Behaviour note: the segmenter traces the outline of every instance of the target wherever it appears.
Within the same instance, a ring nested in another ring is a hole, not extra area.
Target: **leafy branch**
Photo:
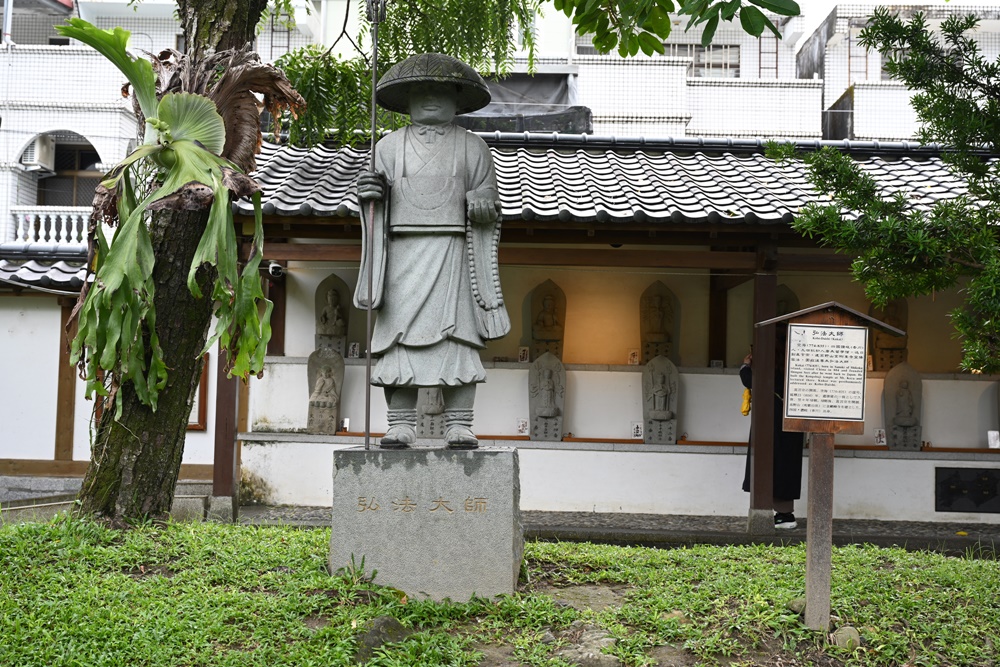
[[[759,38],[766,28],[781,38],[780,31],[760,9],[766,10],[782,16],[795,16],[801,12],[795,0],[749,0],[745,6],[743,0],[597,0],[552,0],[555,8],[570,17],[579,35],[592,34],[594,47],[601,53],[607,53],[616,48],[621,57],[634,56],[641,52],[648,56],[665,53],[664,40],[671,34],[672,24],[669,15],[674,12],[691,17],[685,29],[703,24],[702,45],[707,46],[712,41],[721,21],[731,22],[738,17],[743,31]]]

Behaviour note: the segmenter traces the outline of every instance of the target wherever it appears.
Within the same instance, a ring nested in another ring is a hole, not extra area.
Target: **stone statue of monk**
[[[478,354],[487,340],[504,336],[511,328],[500,290],[496,257],[500,220],[496,178],[490,151],[481,138],[452,123],[455,115],[484,107],[491,99],[484,80],[465,63],[441,54],[419,54],[397,64],[382,77],[375,90],[380,106],[411,115],[412,125],[389,134],[376,145],[376,172],[363,172],[358,180],[359,203],[366,220],[370,201],[376,202],[372,236],[363,235],[364,255],[354,305],[365,309],[370,301],[378,313],[371,344],[372,353],[380,356],[373,370],[371,384],[384,387],[389,428],[381,441],[382,448],[404,448],[416,442],[416,399],[420,387],[440,387],[444,401],[445,439],[450,448],[475,448],[479,443],[472,430],[476,385],[487,378]],[[369,299],[367,280],[367,244],[372,245],[373,288]]]

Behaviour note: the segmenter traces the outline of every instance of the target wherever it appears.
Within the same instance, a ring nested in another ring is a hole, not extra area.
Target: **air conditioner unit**
[[[30,170],[41,170],[50,172],[54,172],[55,168],[55,140],[50,135],[42,134],[37,137],[25,150],[20,161]]]

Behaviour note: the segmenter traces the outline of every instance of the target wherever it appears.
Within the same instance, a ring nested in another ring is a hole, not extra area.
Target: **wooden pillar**
[[[234,496],[237,488],[236,470],[237,466],[236,452],[238,379],[227,377],[225,361],[220,354],[217,365],[217,373],[215,419],[215,434],[213,468],[213,496]]]
[[[717,276],[713,275],[710,279],[708,334],[708,346],[709,360],[721,360],[725,361],[727,349],[728,290],[728,285]]]
[[[266,281],[268,297],[273,302],[273,307],[270,319],[271,329],[271,338],[268,343],[267,354],[273,356],[285,356],[286,317],[287,307],[287,291],[284,277],[276,278],[268,276]],[[287,262],[282,261],[276,263],[285,268]]]
[[[56,408],[57,406],[54,449],[54,461],[72,461],[75,420],[75,406],[77,373],[75,367],[70,364],[70,343],[76,333],[75,323],[69,331],[67,327],[75,302],[71,299],[60,299],[61,314]]]
[[[750,505],[748,531],[752,534],[768,534],[774,532],[773,515],[773,462],[775,383],[775,326],[754,327],[752,410],[751,415],[751,454]],[[758,272],[754,278],[754,294],[753,319],[755,323],[773,318],[776,312],[775,295],[777,284],[777,275],[771,272]]]
[[[827,433],[812,433],[809,449],[809,470],[807,540],[806,597],[805,619],[807,626],[814,630],[828,631],[830,623],[833,503],[834,435]]]

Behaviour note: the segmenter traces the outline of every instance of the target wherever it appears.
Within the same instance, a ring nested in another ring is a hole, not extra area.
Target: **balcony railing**
[[[5,245],[11,244],[22,245],[30,252],[32,246],[58,247],[62,249],[69,249],[75,246],[81,249],[86,248],[89,221],[92,209],[88,207],[56,207],[35,206],[31,207],[11,207],[7,230],[0,229],[0,241]]]

